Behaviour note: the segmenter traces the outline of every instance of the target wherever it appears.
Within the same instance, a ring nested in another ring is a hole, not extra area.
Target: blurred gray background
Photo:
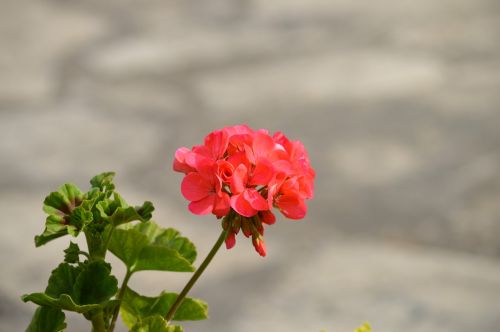
[[[316,193],[307,218],[298,222],[281,219],[266,232],[268,258],[259,258],[248,240],[238,236],[236,249],[221,251],[191,294],[210,303],[210,320],[186,324],[188,331],[312,331],[347,332],[368,320],[376,331],[436,332],[499,332],[500,326],[500,2],[496,0],[387,0],[377,1],[321,0],[47,1],[0,0],[0,184],[1,238],[0,331],[23,331],[36,307],[19,301],[20,294],[44,289],[50,271],[58,264],[69,237],[35,250],[33,236],[42,231],[45,217],[41,209],[43,197],[64,182],[72,182],[87,190],[89,177],[106,170],[117,170],[117,187],[131,204],[152,200],[156,206],[155,218],[161,225],[177,227],[197,244],[201,261],[219,234],[219,226],[213,217],[192,217],[178,189],[182,176],[170,170],[175,148],[199,144],[207,133],[222,126],[245,123],[253,127],[284,131],[290,137],[305,142],[317,172]],[[130,286],[153,296],[164,288],[178,292],[190,275],[143,272],[136,275]],[[69,314],[70,331],[88,331],[87,323]],[[123,267],[114,259],[116,275],[123,275]]]

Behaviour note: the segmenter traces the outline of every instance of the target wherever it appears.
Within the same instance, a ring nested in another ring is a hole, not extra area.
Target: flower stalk
[[[219,237],[210,251],[204,260],[188,282],[178,296],[176,300],[167,313],[164,319],[169,323],[172,319],[175,313],[188,293],[194,285],[210,263],[224,242],[227,236],[228,232],[224,228]]]

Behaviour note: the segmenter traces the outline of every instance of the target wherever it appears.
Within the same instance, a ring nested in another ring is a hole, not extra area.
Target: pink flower
[[[244,164],[240,164],[234,171],[232,177],[231,176],[230,188],[232,195],[230,202],[233,209],[242,216],[249,217],[253,217],[260,211],[264,211],[269,209],[269,205],[262,195],[253,187],[248,187],[249,183],[253,183],[249,178],[248,169]]]
[[[230,198],[228,193],[222,191],[220,183],[214,172],[215,164],[206,159],[198,161],[196,170],[187,174],[184,178],[181,185],[181,192],[185,198],[191,202],[188,207],[192,213],[201,215],[211,213],[215,214],[218,217],[222,217],[228,214],[230,207]]]
[[[266,251],[263,237],[265,225],[275,224],[276,219],[271,210],[275,207],[286,217],[292,219],[303,219],[307,211],[306,200],[313,198],[315,173],[310,164],[310,160],[302,143],[298,141],[290,141],[281,131],[271,136],[267,130],[254,130],[244,124],[216,130],[205,137],[204,144],[191,148],[181,147],[176,151],[173,166],[174,170],[185,174],[181,187],[182,195],[191,202],[188,207],[193,214],[213,214],[219,218],[225,217],[223,227],[227,230],[226,247],[231,249],[236,243],[236,235],[241,228],[246,237],[252,236],[252,243],[259,254],[265,257]]]

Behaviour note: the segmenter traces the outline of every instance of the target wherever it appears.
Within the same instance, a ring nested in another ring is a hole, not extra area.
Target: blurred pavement
[[[131,204],[151,199],[156,205],[155,219],[162,225],[176,227],[198,245],[200,261],[220,233],[215,218],[191,216],[178,189],[182,176],[170,170],[175,148],[199,144],[208,132],[226,125],[246,123],[255,128],[282,130],[291,138],[304,141],[317,172],[316,195],[307,218],[299,223],[282,219],[265,231],[269,257],[259,258],[246,238],[238,237],[236,249],[220,252],[191,294],[209,302],[210,320],[186,324],[188,331],[276,331],[347,332],[368,320],[377,332],[500,332],[500,2],[496,0],[444,0],[356,2],[345,0],[304,0],[122,1],[2,0],[0,4],[0,205],[2,228],[0,247],[0,331],[21,331],[27,325],[35,307],[18,300],[21,294],[45,289],[49,272],[59,263],[69,238],[35,249],[32,237],[43,230],[42,202],[45,195],[67,181],[86,189],[89,178],[102,171],[115,169],[117,188]],[[189,275],[142,272],[132,282],[132,287],[152,295],[164,289],[180,290]],[[69,314],[70,331],[88,331],[86,323]],[[116,262],[116,274],[121,275],[124,269]]]

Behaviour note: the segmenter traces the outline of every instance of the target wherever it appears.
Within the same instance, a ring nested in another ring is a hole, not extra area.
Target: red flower
[[[195,214],[205,214],[212,213],[219,217],[227,215],[230,209],[230,199],[228,193],[221,190],[220,182],[214,171],[216,164],[210,160],[205,158],[200,158],[195,164],[195,171],[189,172],[184,178],[181,185],[181,191],[184,197],[191,202],[188,207],[191,212]]]
[[[191,148],[181,147],[176,151],[173,166],[174,170],[186,174],[181,185],[181,191],[184,197],[190,201],[189,210],[195,214],[205,214],[212,213],[219,218],[230,215],[231,224],[222,225],[228,231],[226,245],[228,249],[235,245],[237,232],[241,229],[246,237],[252,236],[252,243],[259,254],[265,256],[266,252],[263,238],[264,230],[263,224],[272,225],[277,220],[271,211],[273,207],[278,208],[284,216],[293,219],[301,219],[306,216],[307,208],[305,200],[313,198],[313,187],[315,175],[303,144],[298,141],[290,141],[281,131],[271,136],[267,130],[253,130],[246,125],[226,127],[206,135],[204,144]]]

